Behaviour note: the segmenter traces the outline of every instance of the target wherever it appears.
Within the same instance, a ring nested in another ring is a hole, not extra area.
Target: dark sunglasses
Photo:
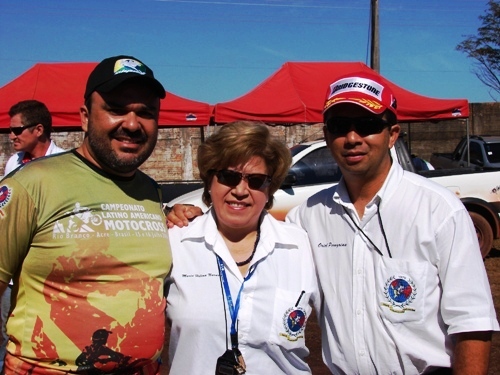
[[[10,133],[11,131],[14,135],[19,136],[25,129],[33,127],[39,124],[30,124],[32,125],[27,125],[16,127],[10,127]]]
[[[326,127],[331,134],[337,136],[345,136],[353,128],[357,134],[363,137],[375,134],[378,134],[382,132],[384,128],[392,126],[389,122],[377,117],[360,117],[356,118],[344,117],[334,117],[327,120]]]
[[[236,187],[240,183],[242,179],[246,180],[250,189],[255,190],[263,190],[268,187],[271,182],[271,177],[267,175],[255,173],[256,174],[246,174],[242,173],[232,170],[224,169],[226,170],[220,170],[215,173],[216,177],[217,175],[218,182],[226,186],[232,187]]]

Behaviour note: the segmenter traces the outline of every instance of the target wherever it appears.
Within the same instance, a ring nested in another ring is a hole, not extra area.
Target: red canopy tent
[[[87,79],[90,73],[97,63],[38,63],[14,80],[0,88],[0,129],[8,129],[10,120],[8,114],[9,108],[14,104],[22,100],[35,99],[45,103],[52,115],[54,128],[69,128],[80,127],[79,109],[84,100],[83,96]],[[165,99],[162,99],[159,120],[159,126],[203,126],[209,124],[212,109],[209,104],[191,100],[178,96],[167,91]]]
[[[287,62],[276,72],[251,91],[244,95],[231,101],[216,104],[214,108],[214,122],[220,124],[238,120],[258,120],[268,123],[284,124],[291,123],[317,123],[322,122],[322,110],[328,86],[341,76],[350,73],[365,71],[375,74],[377,73],[361,62]],[[422,96],[408,91],[381,77],[383,81],[391,87],[397,99],[398,107],[398,118],[400,122],[408,122],[437,120],[469,117],[468,101],[464,99],[438,99]]]

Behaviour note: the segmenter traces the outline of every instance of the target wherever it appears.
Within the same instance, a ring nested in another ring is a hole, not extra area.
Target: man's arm
[[[167,227],[172,228],[175,226],[181,227],[188,226],[189,221],[204,214],[200,207],[192,205],[175,204],[172,208],[168,207],[166,211],[167,217]]]
[[[455,340],[455,344],[452,367],[454,375],[461,375],[465,374],[470,375],[486,375],[488,371],[492,335],[491,330],[482,332],[464,332],[453,335]]]

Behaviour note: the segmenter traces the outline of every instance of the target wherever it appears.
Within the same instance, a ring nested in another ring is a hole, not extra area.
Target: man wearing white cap
[[[328,146],[343,175],[339,184],[316,194],[290,212],[287,219],[300,225],[308,231],[321,287],[324,294],[324,305],[320,317],[324,361],[334,374],[452,374],[487,374],[492,331],[499,330],[488,281],[473,225],[464,206],[450,191],[418,175],[404,171],[400,165],[392,160],[389,151],[399,137],[400,127],[397,123],[397,101],[389,86],[380,76],[362,73],[342,77],[330,85],[324,108],[324,135]]]
[[[319,317],[322,334],[323,360],[332,373],[349,375],[402,374],[487,374],[492,332],[499,330],[489,284],[471,219],[463,204],[450,191],[427,179],[407,171],[391,158],[389,149],[395,144],[401,130],[397,122],[397,101],[387,82],[375,74],[356,73],[337,79],[328,89],[324,110],[324,137],[333,157],[340,167],[343,176],[339,184],[314,195],[287,214],[287,220],[296,223],[308,232],[323,298],[323,306]],[[175,225],[188,225],[188,218],[201,214],[199,208],[178,206],[169,214],[168,219]]]

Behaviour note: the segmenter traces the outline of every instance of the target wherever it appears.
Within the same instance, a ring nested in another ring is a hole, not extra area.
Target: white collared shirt
[[[488,281],[473,225],[469,215],[462,203],[451,192],[439,185],[418,175],[404,171],[399,164],[394,162],[383,187],[367,206],[361,221],[349,198],[344,183],[316,194],[301,206],[292,210],[287,219],[300,225],[308,231],[324,301],[324,309],[320,321],[325,362],[334,374],[415,374],[430,370],[435,367],[450,367],[453,347],[450,334],[471,331],[499,330]],[[384,230],[392,258],[385,242]],[[383,256],[375,250],[373,244],[381,251]],[[381,225],[377,212],[380,208]]]
[[[310,370],[304,359],[310,353],[305,346],[305,319],[293,320],[303,315],[309,316],[313,302],[319,308],[319,295],[309,242],[304,231],[294,225],[277,221],[270,214],[265,214],[261,226],[261,234],[255,255],[250,264],[250,271],[255,266],[255,271],[245,283],[241,293],[238,320],[239,347],[247,366],[247,374],[309,374]],[[167,285],[167,316],[172,321],[169,356],[171,365],[170,374],[214,374],[217,358],[225,352],[231,324],[231,319],[222,287],[217,260],[215,254],[219,255],[224,262],[232,299],[234,304],[243,281],[243,277],[218,231],[211,211],[192,222],[188,227],[170,229],[169,234],[174,264]]]
[[[7,162],[4,171],[4,177],[9,173],[17,168],[23,164],[22,161],[24,157],[25,153],[24,151],[20,151],[11,156]],[[57,146],[52,140],[45,154],[46,156],[59,153],[67,151]]]

